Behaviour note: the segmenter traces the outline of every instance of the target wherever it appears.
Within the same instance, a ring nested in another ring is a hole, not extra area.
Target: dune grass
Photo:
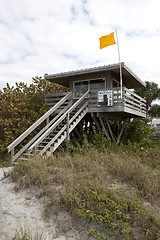
[[[124,147],[111,146],[107,148],[99,149],[90,145],[86,144],[70,155],[62,152],[57,155],[47,159],[36,157],[26,162],[21,162],[16,166],[11,174],[12,179],[17,182],[19,188],[30,187],[34,185],[41,189],[41,195],[48,196],[49,202],[46,211],[49,215],[53,205],[59,205],[63,207],[72,214],[75,218],[79,216],[87,222],[98,224],[96,228],[87,229],[88,235],[98,239],[106,239],[108,235],[116,239],[160,239],[160,204],[159,200],[160,194],[160,171],[158,162],[160,154],[158,149],[140,149],[131,152],[128,148]],[[156,156],[156,164],[154,161],[154,156]]]

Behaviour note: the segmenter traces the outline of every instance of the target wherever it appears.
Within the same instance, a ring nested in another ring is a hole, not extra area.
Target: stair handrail
[[[48,129],[43,135],[40,135],[42,136],[38,138],[37,141],[36,141],[30,146],[28,150],[30,151],[33,150],[34,146],[35,148],[37,144],[38,145],[51,131],[53,131],[54,128],[58,126],[60,122],[61,122],[66,118],[67,114],[68,114],[74,110],[86,97],[89,94],[90,90],[88,90],[85,94],[72,105],[58,120],[49,128]]]
[[[49,128],[62,114],[67,111],[67,109],[71,106],[71,102],[70,104],[68,104],[65,108],[61,110],[61,112],[57,115],[39,132],[24,146],[23,147],[22,149],[15,154],[12,161],[14,161],[26,150],[30,147],[32,143],[34,143],[37,139],[38,138],[43,134],[43,132],[47,130],[47,128]]]
[[[41,150],[40,155],[44,155],[43,154],[54,142],[67,128],[67,125],[66,125],[55,135],[57,136],[54,136],[52,140]],[[84,111],[85,108],[86,110],[88,103],[89,105],[89,100],[84,104],[83,105],[71,119],[69,120],[68,124],[69,124],[68,126],[73,123],[77,116],[83,111]],[[73,130],[68,129],[69,133]],[[67,131],[66,134],[67,136]]]
[[[56,111],[59,106],[63,104],[66,100],[70,98],[72,94],[72,92],[70,92],[65,96],[56,104],[42,116],[33,124],[23,133],[7,147],[8,150],[8,154],[10,152],[21,142],[34,130],[43,122],[54,112]]]

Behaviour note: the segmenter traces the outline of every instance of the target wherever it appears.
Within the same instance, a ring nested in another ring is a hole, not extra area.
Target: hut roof
[[[78,81],[90,79],[101,78],[105,78],[109,72],[113,73],[113,76],[117,77],[119,80],[120,70],[119,64],[111,64],[113,65],[108,65],[91,68],[89,68],[73,71],[58,73],[57,74],[45,75],[45,79],[50,81],[64,86],[69,87],[69,81]],[[138,88],[145,87],[145,83],[135,74],[126,66],[124,62],[121,63],[122,69],[122,78],[123,83],[126,87],[130,89],[133,88]]]

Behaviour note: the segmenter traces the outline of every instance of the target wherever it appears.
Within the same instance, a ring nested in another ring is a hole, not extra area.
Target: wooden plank
[[[140,104],[138,104],[129,100],[130,99],[125,99],[125,103],[131,104],[130,105],[138,108],[139,109],[140,108]]]
[[[138,111],[136,112],[141,112],[140,108],[137,107],[127,103],[125,103],[125,106],[132,109]]]
[[[68,92],[63,92],[65,93],[59,93],[47,94],[43,96],[46,98],[50,98],[60,96],[64,97],[64,96],[68,94]]]
[[[124,108],[124,112],[132,115],[133,118],[133,116],[138,117],[144,117],[145,119],[146,115],[146,112],[140,111],[135,110],[129,107],[125,106]]]
[[[46,106],[56,105],[58,103],[56,102],[49,102],[44,104],[48,105]],[[67,102],[61,105],[62,106],[66,105],[70,102],[68,100]]]
[[[139,106],[140,104],[140,103],[145,105],[146,104],[139,99],[135,99],[135,97],[130,96],[132,95],[127,95],[126,94],[125,99],[129,99],[128,98],[132,101],[136,103],[138,103]]]
[[[145,99],[133,92],[126,88],[124,88],[124,92],[125,91],[136,97],[140,100],[145,103],[146,102]]]
[[[61,100],[63,98],[56,97],[58,98],[45,98],[45,102],[57,102]]]

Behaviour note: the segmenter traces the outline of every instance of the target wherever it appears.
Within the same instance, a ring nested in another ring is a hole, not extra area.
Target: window
[[[74,82],[74,98],[80,98],[83,94],[89,90],[99,89],[103,90],[101,89],[105,89],[105,80],[103,79],[95,79],[97,80],[81,81]]]
[[[96,80],[91,80],[90,83],[90,90],[97,89],[105,89],[105,80],[103,79],[100,79]]]
[[[76,98],[80,98],[84,93],[88,91],[88,81],[83,81],[81,82],[75,82],[74,85],[74,97]]]

